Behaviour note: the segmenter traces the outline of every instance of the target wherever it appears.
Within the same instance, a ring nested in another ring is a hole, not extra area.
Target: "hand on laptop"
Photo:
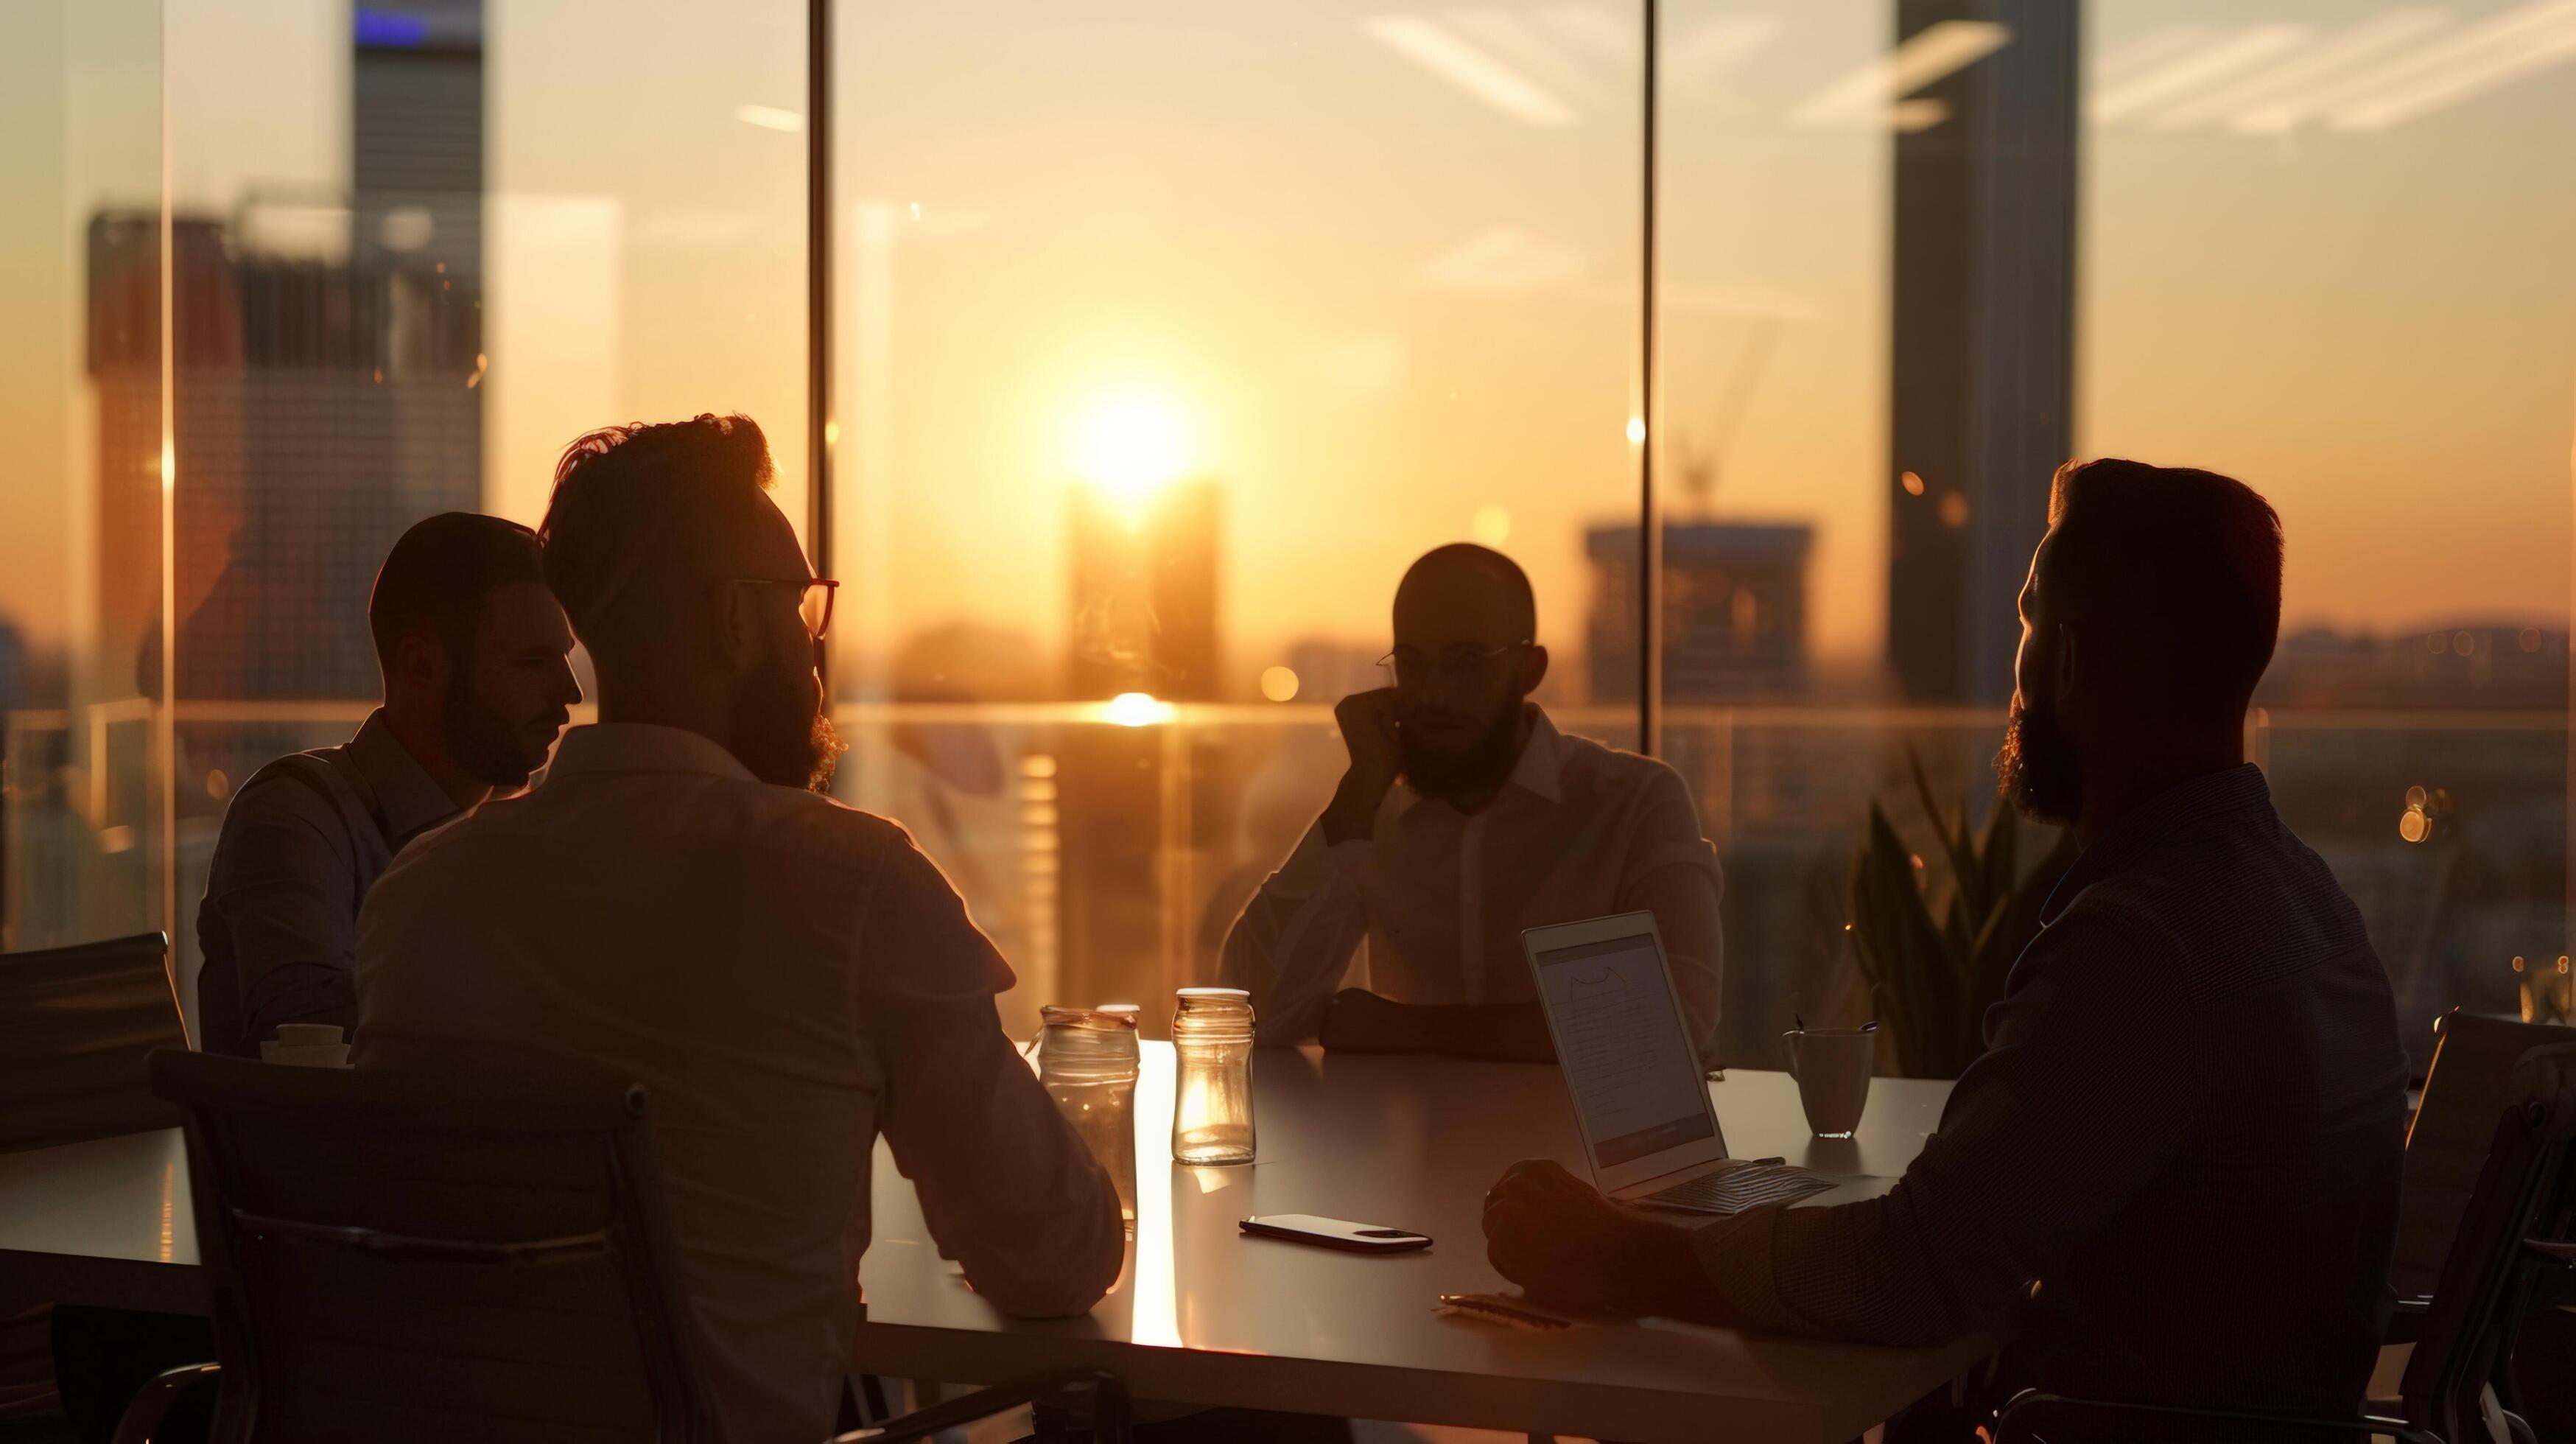
[[[1654,1313],[1704,1318],[1714,1297],[1692,1249],[1690,1227],[1616,1204],[1553,1160],[1525,1160],[1510,1166],[1487,1194],[1482,1220],[1491,1265],[1536,1300],[1580,1311]]]

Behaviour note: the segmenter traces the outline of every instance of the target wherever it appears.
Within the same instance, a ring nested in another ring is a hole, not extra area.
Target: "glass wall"
[[[1482,539],[1514,553],[1531,573],[1553,669],[1540,695],[1573,728],[1634,746],[1639,667],[1594,653],[1591,629],[1635,616],[1634,572],[1603,569],[1592,534],[1627,527],[1615,569],[1636,555],[1641,48],[1634,13],[1581,7],[1440,19],[1345,3],[1223,8],[1160,0],[1065,7],[990,0],[957,6],[851,6],[843,23],[839,568],[848,584],[838,653],[850,799],[904,820],[964,891],[1023,979],[1004,1007],[1021,1022],[1051,997],[1145,998],[1212,975],[1226,926],[1311,820],[1342,769],[1330,704],[1378,681],[1394,584],[1414,556],[1444,541]],[[1498,47],[1545,62],[1544,80],[1493,60]]]
[[[1846,935],[1853,856],[1873,801],[1948,886],[1908,765],[1919,759],[1945,807],[1987,812],[2020,584],[2056,459],[2112,453],[2231,471],[2274,498],[2290,533],[2285,639],[2248,737],[2292,820],[2361,901],[2418,1036],[2438,1008],[2514,1009],[2516,973],[2568,952],[2568,620],[2576,369],[2575,193],[2576,17],[2546,0],[2398,7],[2355,1],[1669,0],[1653,40],[1656,284],[1644,285],[1647,48],[1638,6],[1558,1],[1458,9],[978,1],[837,10],[832,562],[845,585],[832,662],[848,800],[907,823],[1020,971],[1013,1026],[1051,999],[1142,998],[1210,976],[1226,925],[1326,800],[1344,761],[1330,704],[1377,681],[1393,584],[1411,557],[1454,539],[1496,544],[1532,573],[1553,668],[1539,698],[1566,728],[1663,755],[1684,773],[1729,871],[1726,1055],[1760,1064],[1785,1021],[1870,1013]],[[173,925],[184,941],[228,790],[271,755],[344,737],[373,703],[364,591],[385,546],[416,517],[461,506],[536,520],[557,449],[593,425],[740,409],[769,432],[788,516],[807,519],[805,6],[735,6],[718,36],[681,0],[602,8],[490,0],[43,5],[9,20],[7,178],[0,302],[16,449],[0,504],[0,694],[9,714],[1,867],[10,947]]]
[[[134,33],[114,92],[86,64],[12,52],[67,96],[61,211],[42,220],[81,227],[50,272],[11,272],[64,312],[70,366],[27,348],[37,419],[96,415],[54,468],[75,479],[12,487],[9,505],[50,511],[10,531],[38,549],[28,582],[72,595],[69,678],[43,706],[11,701],[10,920],[19,943],[173,924],[181,996],[194,1006],[194,911],[230,790],[276,754],[346,740],[379,695],[365,608],[376,565],[407,525],[439,510],[478,510],[538,521],[557,454],[574,435],[613,422],[739,409],[769,429],[788,516],[805,519],[803,6],[736,6],[721,47],[704,44],[701,12],[676,3],[595,8],[469,0],[346,5],[342,0],[63,7],[64,44],[101,50],[108,18],[130,11]],[[168,106],[171,333],[169,546],[162,537],[157,301],[162,105]],[[172,585],[171,709],[158,709],[163,565]],[[175,818],[166,875],[151,875],[162,791]]]
[[[0,709],[5,709],[5,813],[0,813],[0,942],[15,950],[127,935],[165,926],[169,834],[166,774],[156,767],[164,679],[153,642],[162,618],[167,452],[160,13],[151,0],[14,5],[0,49],[0,184],[11,199],[0,211],[0,430],[12,439],[0,464]]]
[[[2289,819],[2357,897],[2397,985],[2411,1038],[2437,1009],[2516,1010],[2515,957],[2552,967],[2567,950],[2567,747],[2571,399],[2576,393],[2576,189],[2540,180],[2576,169],[2576,13],[2561,4],[2493,3],[2434,10],[2282,0],[2255,16],[2231,4],[2097,0],[2084,243],[2082,435],[2093,451],[2191,459],[2256,480],[2280,509],[2289,541],[2283,647],[2265,683],[2258,747]]]

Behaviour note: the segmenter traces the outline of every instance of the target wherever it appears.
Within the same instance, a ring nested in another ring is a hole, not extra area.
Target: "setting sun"
[[[1084,419],[1077,443],[1076,460],[1081,476],[1124,502],[1139,502],[1182,476],[1191,464],[1189,429],[1180,411],[1160,396],[1130,394],[1095,407]]]

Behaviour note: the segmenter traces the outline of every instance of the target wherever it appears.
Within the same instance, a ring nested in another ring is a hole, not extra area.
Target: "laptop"
[[[1595,1184],[1608,1198],[1651,1207],[1722,1215],[1810,1196],[1835,1187],[1835,1182],[1800,1169],[1730,1158],[1652,914],[1644,911],[1526,930],[1522,936],[1548,1026],[1566,1080]]]

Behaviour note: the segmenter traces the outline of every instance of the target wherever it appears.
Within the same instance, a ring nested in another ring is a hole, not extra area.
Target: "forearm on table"
[[[1313,1037],[1321,1020],[1322,1006],[1338,985],[1366,927],[1358,888],[1323,859],[1323,869],[1312,873],[1296,858],[1264,884],[1229,931],[1223,948],[1220,975],[1223,984],[1250,992],[1261,1042],[1299,1042]]]
[[[917,1024],[905,1046],[887,1051],[889,1086],[881,1127],[899,1168],[915,1185],[925,1219],[944,1254],[958,1260],[971,1284],[1005,1314],[1022,1317],[1063,1317],[1088,1310],[1113,1282],[1122,1258],[1123,1234],[1115,1187],[995,1025],[958,1026],[949,1008],[904,1021]],[[960,1118],[975,1120],[977,1128],[960,1128]]]
[[[1909,1237],[1910,1222],[1902,1203],[1890,1196],[1827,1207],[1774,1207],[1701,1226],[1693,1231],[1697,1281],[1743,1324],[1770,1332],[1898,1346],[1933,1346],[1992,1326],[1997,1318],[1963,1308],[1930,1273],[1924,1241]]]

